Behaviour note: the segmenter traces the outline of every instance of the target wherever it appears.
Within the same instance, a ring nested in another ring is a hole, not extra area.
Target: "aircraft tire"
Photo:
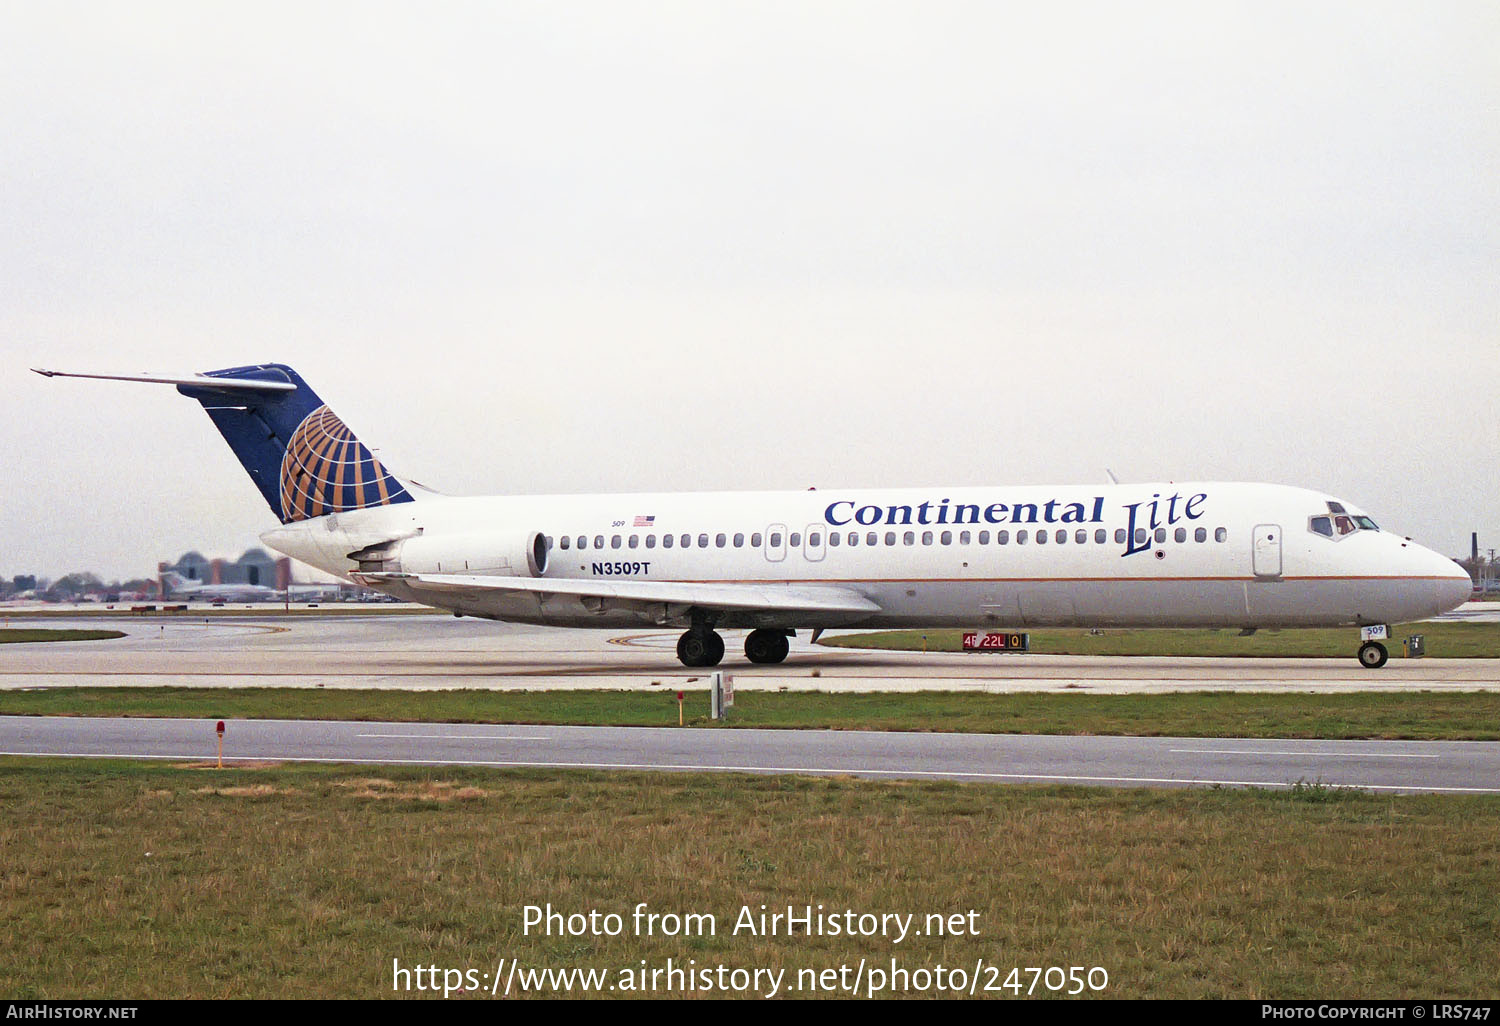
[[[1359,661],[1366,669],[1376,669],[1384,666],[1388,659],[1388,652],[1385,646],[1377,642],[1369,641],[1361,645],[1358,654]]]
[[[774,664],[782,662],[787,657],[789,650],[789,643],[785,634],[779,631],[759,629],[751,632],[747,637],[745,643],[745,653],[750,662],[758,664]]]
[[[723,638],[713,631],[697,631],[689,630],[682,635],[677,646],[678,659],[687,667],[708,667],[717,665],[723,659],[724,649]]]
[[[725,651],[725,645],[721,636],[717,632],[709,631],[708,636],[709,650],[707,654],[707,661],[701,665],[708,666],[716,666],[722,661]]]

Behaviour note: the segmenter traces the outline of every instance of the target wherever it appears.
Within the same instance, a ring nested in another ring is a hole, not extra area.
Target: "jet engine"
[[[539,577],[546,573],[548,552],[546,537],[540,532],[488,532],[481,534],[453,534],[423,535],[402,540],[382,562],[385,570],[410,574],[467,574],[491,576],[516,576]]]

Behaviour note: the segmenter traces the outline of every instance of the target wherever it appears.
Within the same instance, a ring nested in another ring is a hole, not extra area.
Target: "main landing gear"
[[[695,617],[691,628],[680,637],[676,649],[679,660],[687,667],[711,667],[719,664],[726,652],[723,638],[713,628],[712,621]],[[773,664],[783,662],[789,653],[788,631],[781,629],[758,629],[750,632],[745,641],[745,654],[752,663]]]
[[[711,667],[717,665],[722,660],[725,649],[722,637],[709,627],[696,625],[682,635],[677,644],[677,656],[684,665],[690,667]]]
[[[757,629],[748,634],[745,643],[745,653],[750,662],[758,664],[773,664],[782,662],[788,656],[789,646],[787,632],[783,630]]]

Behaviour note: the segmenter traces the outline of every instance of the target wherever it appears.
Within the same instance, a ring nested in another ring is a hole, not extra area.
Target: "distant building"
[[[187,580],[213,585],[250,585],[285,589],[290,582],[290,560],[285,557],[274,557],[263,548],[251,548],[234,561],[218,558],[210,559],[195,551],[190,551],[171,564],[159,564],[160,573],[175,573]]]

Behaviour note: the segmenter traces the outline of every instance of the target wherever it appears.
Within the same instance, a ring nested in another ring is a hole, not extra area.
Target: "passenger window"
[[[996,532],[996,542],[1000,545],[1008,545],[1010,540],[1009,530],[1000,530]]]
[[[1215,541],[1221,543],[1227,541],[1227,529],[1220,527],[1215,530]]]
[[[594,541],[594,549],[604,549],[604,538],[601,534],[600,536],[595,536]]]
[[[830,532],[828,539],[828,545],[831,547],[838,547],[842,541],[842,536],[836,532]]]
[[[645,539],[645,547],[648,549],[654,549],[656,545],[656,538],[654,534],[650,535],[647,535]]]
[[[544,535],[544,544],[546,549],[550,551],[554,546],[554,541],[552,537]]]
[[[709,545],[709,539],[707,533],[703,533],[698,536],[698,548],[707,548]]]
[[[1156,543],[1163,543],[1166,541],[1167,533],[1165,528],[1160,527],[1155,529],[1154,536]]]
[[[877,532],[868,532],[866,538],[866,545],[873,546],[880,544]],[[887,544],[894,544],[894,535],[887,534]]]
[[[808,546],[816,548],[822,544],[821,535],[819,532],[811,532],[808,537]]]
[[[578,536],[576,544],[577,549],[582,550],[587,549],[587,536]]]
[[[1095,531],[1094,540],[1095,544],[1104,544],[1107,540],[1107,533],[1105,529],[1100,528]]]
[[[1147,539],[1147,533],[1145,528],[1135,528],[1135,545],[1138,546],[1144,545]]]
[[[1126,529],[1122,528],[1117,528],[1114,533],[1114,540],[1116,544],[1124,544],[1126,540]]]
[[[859,534],[856,532],[850,531],[847,537],[848,545],[852,547],[858,546],[859,542]]]
[[[1016,531],[1016,543],[1019,545],[1025,545],[1028,541],[1028,530],[1024,529]]]
[[[782,535],[778,532],[772,532],[769,537],[770,537],[769,543],[772,548],[779,548],[782,544]]]
[[[1186,529],[1182,527],[1177,527],[1174,533],[1174,540],[1178,543],[1182,543],[1186,541],[1187,535]]]
[[[680,535],[679,543],[680,547],[686,549],[691,547],[691,535],[687,534]]]
[[[674,546],[675,537],[669,534],[663,536],[662,542],[663,548],[670,549]]]
[[[969,545],[971,540],[970,532],[964,531],[959,534],[959,543],[962,545]]]
[[[800,532],[792,532],[789,537],[789,543],[791,547],[798,547],[802,544]]]
[[[1088,532],[1082,528],[1076,531],[1074,539],[1075,543],[1080,544],[1085,544],[1088,540]]]
[[[1055,533],[1055,540],[1058,544],[1062,544],[1066,542],[1068,538],[1068,532],[1064,529],[1058,529]]]
[[[639,539],[639,535],[631,535],[628,539],[628,547],[633,549],[638,547]]]
[[[1194,537],[1196,542],[1201,543],[1205,542],[1207,539],[1207,532],[1205,528],[1200,527],[1195,530]]]
[[[977,540],[979,544],[984,545],[988,544],[990,539],[988,530],[984,530],[979,532]]]
[[[715,539],[715,545],[719,548],[724,548],[727,543],[727,536],[723,533],[717,533]]]
[[[560,540],[560,548],[565,551],[569,550],[570,546],[570,536],[562,536]]]
[[[611,539],[611,548],[616,549],[620,549],[622,545],[622,536],[614,535]]]
[[[733,543],[734,547],[739,548],[743,547],[744,545],[745,538],[743,533],[736,533],[733,537]]]
[[[759,548],[762,543],[762,535],[758,533],[752,533],[750,542],[752,547]]]
[[[1046,530],[1038,530],[1035,535],[1036,543],[1039,544],[1046,544],[1048,540],[1048,536]]]
[[[915,533],[910,531],[904,532],[903,541],[906,546],[911,546],[915,544]]]
[[[928,546],[932,545],[934,540],[934,534],[930,531],[924,531],[922,537],[922,544]]]

